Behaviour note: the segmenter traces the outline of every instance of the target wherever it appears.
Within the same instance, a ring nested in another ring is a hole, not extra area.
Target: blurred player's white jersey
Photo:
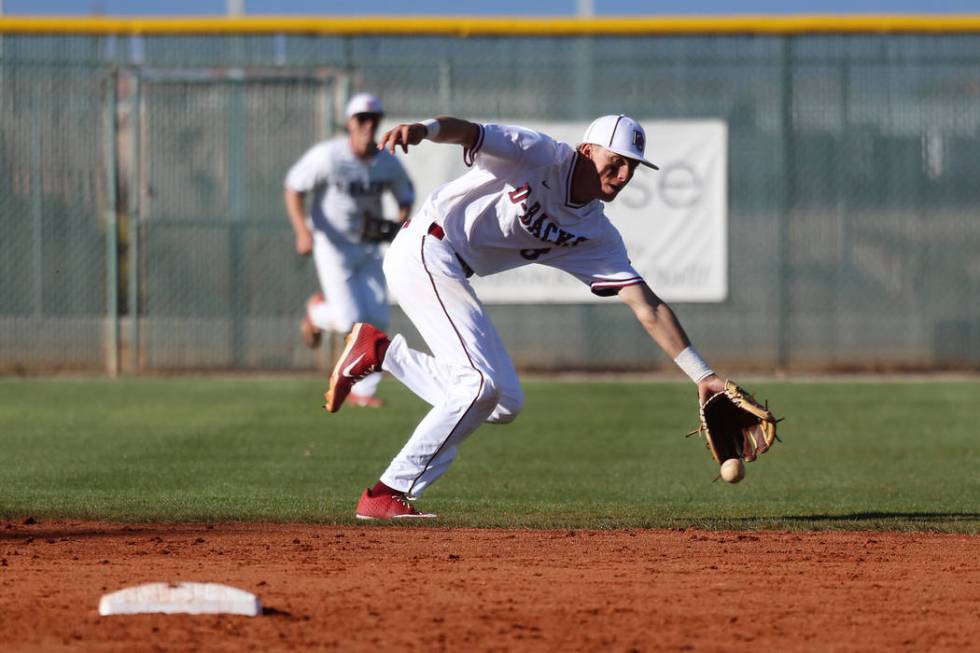
[[[309,209],[314,228],[324,233],[330,242],[336,245],[361,243],[365,214],[378,218],[382,217],[382,195],[386,190],[392,193],[399,205],[411,205],[414,201],[414,191],[411,181],[399,161],[389,152],[382,150],[367,160],[360,159],[351,150],[348,137],[344,135],[319,143],[306,152],[290,169],[285,179],[285,186],[292,191],[313,194]]]
[[[477,275],[485,276],[531,263],[538,263],[562,269],[589,285],[595,294],[615,294],[621,287],[642,282],[641,277],[630,264],[622,237],[605,215],[600,200],[578,205],[571,200],[571,182],[578,158],[574,149],[543,134],[520,127],[488,124],[481,126],[476,144],[463,155],[467,163],[475,166],[472,171],[434,190],[421,209],[421,216],[442,225],[449,244]]]

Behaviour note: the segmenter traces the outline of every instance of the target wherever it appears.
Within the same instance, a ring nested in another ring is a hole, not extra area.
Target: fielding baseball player
[[[391,153],[376,146],[375,137],[383,112],[382,102],[369,93],[352,96],[346,108],[348,134],[316,144],[292,166],[285,179],[284,200],[294,234],[297,254],[305,256],[312,252],[322,292],[310,297],[301,326],[303,341],[311,348],[318,347],[324,330],[348,333],[355,322],[368,322],[385,329],[389,323],[387,293],[383,272],[381,243],[392,239],[408,215],[414,200],[413,186],[400,162]],[[383,404],[374,394],[382,376],[381,372],[365,376],[350,392],[350,401],[358,406],[379,407]],[[381,199],[385,190],[393,194],[399,206],[399,222],[383,220]],[[313,192],[307,217],[305,194]]]
[[[671,309],[655,295],[630,263],[622,237],[605,215],[603,202],[613,201],[632,177],[638,165],[658,169],[644,158],[645,134],[639,123],[621,114],[596,118],[576,149],[537,132],[515,126],[481,124],[445,117],[397,126],[383,136],[378,147],[405,150],[425,139],[464,146],[464,161],[474,169],[463,176],[436,189],[396,237],[383,263],[392,292],[431,350],[431,355],[410,349],[401,334],[390,338],[368,322],[355,324],[329,381],[326,410],[337,411],[358,379],[386,369],[432,407],[374,487],[365,490],[355,510],[359,519],[406,519],[434,517],[410,504],[447,470],[461,442],[484,423],[513,422],[525,401],[514,366],[495,328],[468,280],[471,275],[487,275],[533,263],[555,267],[572,274],[600,296],[616,295],[629,306],[653,339],[696,382],[701,402],[725,386],[692,346]]]

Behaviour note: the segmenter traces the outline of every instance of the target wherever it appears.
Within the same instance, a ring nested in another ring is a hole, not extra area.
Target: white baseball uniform
[[[355,322],[369,322],[383,329],[389,322],[387,293],[382,266],[382,247],[377,243],[362,241],[365,216],[382,217],[382,193],[391,192],[400,206],[412,205],[414,198],[413,186],[401,163],[390,153],[382,150],[367,160],[357,157],[351,149],[348,136],[339,136],[313,146],[289,170],[285,179],[285,187],[299,193],[314,193],[309,205],[309,215],[314,239],[313,254],[320,285],[326,301],[310,309],[310,318],[319,329],[347,333]],[[361,381],[353,391],[362,395],[372,395],[381,377],[380,372]]]
[[[383,262],[390,289],[429,347],[433,355],[411,350],[401,335],[393,337],[382,366],[433,407],[381,477],[383,484],[416,497],[445,472],[455,456],[458,445],[484,422],[505,423],[514,420],[523,405],[523,395],[514,366],[496,330],[468,280],[469,274],[487,275],[536,262],[565,270],[590,286],[593,293],[612,296],[622,287],[644,282],[629,262],[623,239],[605,215],[600,200],[578,205],[570,201],[573,172],[580,159],[572,147],[521,127],[482,124],[475,147],[464,152],[464,160],[475,167],[465,175],[436,189],[392,245]]]

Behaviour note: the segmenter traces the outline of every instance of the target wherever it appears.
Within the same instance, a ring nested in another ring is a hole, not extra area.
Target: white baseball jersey
[[[360,243],[365,216],[382,217],[382,193],[390,191],[400,206],[414,203],[414,188],[401,163],[390,153],[382,150],[367,160],[360,159],[351,150],[347,136],[339,136],[313,146],[289,169],[284,183],[288,189],[302,193],[313,192],[314,196],[309,209],[314,228],[324,233],[333,244]]]
[[[420,211],[443,226],[448,242],[477,275],[484,276],[532,263],[539,263],[564,270],[590,286],[593,294],[614,295],[621,287],[642,283],[642,279],[630,263],[622,237],[604,214],[602,201],[597,200],[577,205],[571,201],[571,181],[579,158],[573,148],[546,135],[522,127],[487,124],[481,125],[477,143],[463,154],[466,164],[475,166],[472,171],[434,190]]]
[[[595,294],[612,295],[623,287],[644,282],[629,262],[622,237],[605,216],[599,200],[576,206],[570,199],[574,168],[579,159],[572,147],[525,128],[482,124],[476,144],[464,153],[464,160],[475,168],[463,176],[435,189],[411,224],[396,237],[385,259],[385,275],[403,310],[429,347],[431,355],[411,349],[402,336],[394,336],[381,366],[433,407],[382,475],[381,482],[393,489],[418,497],[450,467],[460,444],[484,422],[503,423],[513,421],[522,408],[524,397],[517,374],[506,348],[469,280],[463,262],[477,274],[487,275],[536,262],[562,269],[588,284]],[[443,227],[433,231],[433,222]]]

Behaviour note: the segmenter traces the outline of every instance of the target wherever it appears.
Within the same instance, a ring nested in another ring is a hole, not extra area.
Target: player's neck
[[[365,160],[370,159],[376,155],[378,151],[376,143],[372,140],[362,145],[356,142],[352,137],[347,140],[351,151],[358,159]]]
[[[591,161],[580,153],[576,151],[575,158],[572,164],[574,168],[572,173],[570,199],[573,204],[580,205],[586,204],[600,197],[601,186],[594,167]]]

